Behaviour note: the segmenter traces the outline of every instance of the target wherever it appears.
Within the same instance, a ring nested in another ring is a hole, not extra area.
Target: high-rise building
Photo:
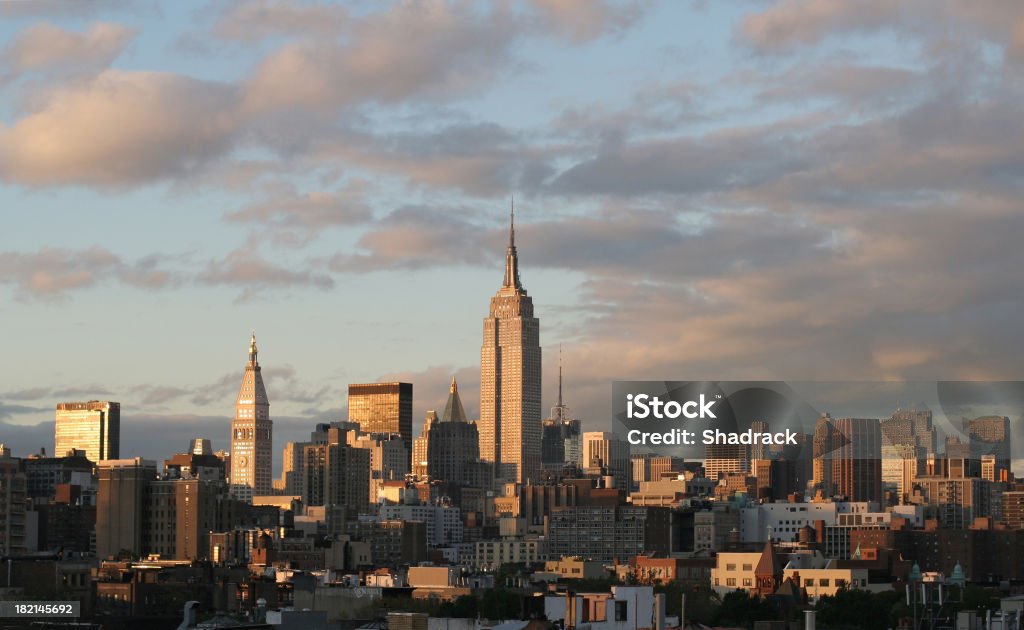
[[[1002,503],[1002,519],[1010,529],[1024,529],[1024,491],[1007,491],[1002,493],[1001,497]]]
[[[882,496],[881,433],[879,420],[871,418],[841,418],[834,421],[835,427],[833,441],[835,447],[832,452],[832,480],[836,493],[854,502],[869,501],[881,502]]]
[[[912,480],[917,474],[918,468],[917,447],[907,444],[883,444],[881,448],[882,464],[882,482],[895,488],[899,504],[905,503],[910,492]]]
[[[347,518],[366,511],[369,505],[370,471],[371,452],[367,449],[357,448],[346,443],[350,433],[340,427],[332,426],[328,429],[326,441],[305,446],[303,450],[304,460],[303,502],[307,505],[321,505],[342,509],[341,516],[337,519],[329,514],[329,521],[338,526]]]
[[[363,384],[350,384],[348,388],[348,418],[350,422],[358,423],[361,430],[366,433],[400,434],[408,451],[412,451],[412,425],[413,387],[412,383],[392,382]]]
[[[629,443],[617,434],[608,432],[584,432],[582,437],[583,459],[584,470],[589,472],[601,469],[615,478],[617,487],[628,489],[631,487],[632,465]]]
[[[303,448],[312,443],[308,442],[288,442],[282,450],[282,471],[280,479],[274,482],[274,491],[287,496],[302,496],[303,466]]]
[[[758,443],[750,446],[751,472],[755,472],[756,467],[755,461],[771,459],[772,453],[771,446]],[[750,430],[754,433],[768,433],[770,429],[768,422],[761,420],[756,420],[751,423]]]
[[[368,495],[370,503],[377,503],[381,494],[381,490],[386,482],[404,480],[409,471],[410,456],[401,435],[396,433],[385,434],[381,433],[367,434],[349,430],[348,435],[348,442],[351,446],[368,451],[369,455],[369,478]]]
[[[995,455],[994,467],[999,470],[1010,470],[1011,459],[1010,455],[1011,437],[1009,418],[1004,416],[986,416],[964,421],[964,427],[970,438],[970,455],[972,459],[979,460],[985,455]]]
[[[522,482],[539,477],[541,457],[541,348],[539,342],[539,320],[534,316],[532,300],[520,281],[515,240],[513,212],[506,255],[505,272],[502,285],[490,302],[489,316],[484,319],[481,359],[479,442],[481,459],[495,463],[495,475],[499,480]]]
[[[816,422],[813,436],[812,449],[813,456],[812,469],[812,485],[826,497],[833,496],[834,488],[832,477],[832,459],[835,446],[835,428],[832,417],[827,413],[823,413]]]
[[[790,494],[796,490],[796,463],[792,460],[781,458],[752,460],[752,472],[756,480],[757,497],[759,500],[768,499],[779,501],[785,500]]]
[[[568,464],[581,465],[582,451],[581,437],[582,439],[581,421],[577,419],[562,419],[548,418],[543,421],[542,430],[542,466],[547,470],[557,470],[563,468]]]
[[[213,453],[212,444],[210,440],[206,438],[193,438],[190,443],[189,452],[195,455],[212,455]]]
[[[48,502],[55,497],[58,485],[65,484],[76,485],[82,488],[84,502],[89,503],[95,499],[95,481],[93,475],[94,463],[87,459],[81,451],[73,451],[74,455],[67,455],[60,457],[47,457],[40,455],[33,455],[23,459],[21,465],[26,476],[28,497],[38,503]]]
[[[1000,466],[996,455],[991,454],[982,455],[980,463],[981,477],[986,480],[996,482],[1008,481],[1009,475],[1009,470]]]
[[[933,426],[933,413],[929,410],[907,410],[897,409],[891,417],[881,422],[881,429],[883,436],[884,444],[913,446],[925,453],[936,451],[936,433]]]
[[[468,421],[462,403],[454,376],[450,385],[449,396],[441,418],[436,422],[431,423],[428,433],[426,458],[428,476],[434,480],[440,480],[457,485],[470,485],[473,481],[469,464],[479,459],[479,437],[477,425]]]
[[[404,504],[382,506],[380,512],[380,519],[385,520],[419,521],[426,524],[426,544],[431,547],[456,545],[463,542],[463,525],[458,507],[447,504]]]
[[[90,461],[95,462],[107,459],[117,459],[119,455],[120,429],[120,406],[119,402],[99,401],[67,402],[58,404],[56,410],[55,433],[55,457],[63,457],[71,450],[82,450]]]
[[[991,516],[992,483],[976,477],[948,477],[937,475],[915,477],[913,481],[914,493],[911,498],[911,502],[925,503],[931,507],[930,515],[936,517],[941,527],[953,529],[965,529],[971,526],[977,516]]]
[[[141,555],[144,547],[144,510],[148,485],[157,478],[156,462],[137,457],[133,459],[105,460],[98,463],[99,481],[97,499],[96,526],[96,556],[101,559],[125,552],[134,557]]]
[[[550,417],[544,420],[542,426],[541,451],[541,462],[545,470],[560,470],[568,464],[580,465],[582,456],[581,437],[581,420],[571,418],[568,407],[563,403],[563,397],[561,355],[560,351],[559,357],[558,396],[556,405],[551,408]]]
[[[0,555],[10,555],[24,553],[26,548],[26,475],[20,471],[19,459],[4,456],[0,458]]]
[[[198,438],[191,441],[188,452],[175,454],[169,459],[164,460],[162,478],[167,479],[199,479],[225,484],[227,477],[227,471],[224,461],[213,453],[208,440]],[[204,441],[207,447],[205,450],[196,446]]]
[[[411,466],[410,467],[412,474],[417,477],[423,478],[428,475],[428,463],[427,456],[429,448],[429,436],[430,430],[434,423],[440,421],[435,410],[428,410],[426,413],[420,436],[415,438],[413,446]]]
[[[159,480],[150,482],[145,496],[143,542],[145,554],[158,554],[163,558],[182,560],[199,560],[208,559],[210,555],[210,533],[227,531],[241,522],[237,508],[241,502],[227,496],[227,486],[220,480],[187,479]]]
[[[705,449],[705,474],[708,479],[715,480],[728,473],[750,473],[750,446],[739,444],[706,444]]]
[[[254,495],[269,495],[272,491],[272,422],[269,415],[269,401],[261,374],[255,337],[253,333],[250,342],[248,358],[235,407],[235,417],[232,424],[230,471],[231,496],[250,503]]]
[[[671,551],[671,509],[662,507],[618,506],[587,506],[554,507],[550,519],[548,545],[552,557],[577,556],[581,558],[609,563],[617,561],[621,562],[639,555],[658,553],[666,554]]]

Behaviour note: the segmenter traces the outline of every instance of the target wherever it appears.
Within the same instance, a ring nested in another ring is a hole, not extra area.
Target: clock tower
[[[272,487],[272,422],[269,416],[269,403],[258,361],[256,339],[253,333],[250,342],[248,359],[236,403],[231,438],[230,482],[232,496],[251,503],[253,495],[270,495]]]

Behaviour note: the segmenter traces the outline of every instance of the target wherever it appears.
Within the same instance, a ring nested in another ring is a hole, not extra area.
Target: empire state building
[[[236,403],[234,419],[232,423],[230,474],[231,495],[239,499],[251,502],[253,495],[270,495],[272,487],[272,422],[269,416],[269,401],[261,374],[255,337],[254,333],[250,341],[248,359]]]
[[[533,303],[520,281],[512,210],[504,278],[501,288],[491,300],[489,316],[484,319],[483,342],[481,352],[480,433],[480,459],[495,462],[495,482],[522,482],[539,479],[541,456],[541,348],[539,344],[539,320],[534,316]]]

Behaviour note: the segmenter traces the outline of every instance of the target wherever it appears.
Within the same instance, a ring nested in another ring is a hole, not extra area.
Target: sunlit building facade
[[[55,430],[55,457],[64,457],[70,451],[77,450],[84,451],[86,458],[93,462],[109,459],[117,459],[119,455],[120,431],[120,406],[119,402],[97,401],[87,402],[67,402],[58,404],[56,409]]]

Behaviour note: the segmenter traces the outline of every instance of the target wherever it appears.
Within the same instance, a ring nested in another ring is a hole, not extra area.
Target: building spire
[[[450,393],[443,413],[440,420],[442,422],[459,422],[464,423],[468,422],[458,391],[454,375],[450,387]]]
[[[505,274],[503,282],[503,288],[514,288],[520,290],[522,289],[518,271],[518,258],[515,244],[514,221],[514,196],[511,204],[510,219],[509,242],[506,254],[506,263]]]
[[[562,347],[559,343],[559,361],[558,384],[558,394],[557,405],[559,408],[563,407],[562,382]]]
[[[257,364],[257,354],[258,354],[255,335],[255,331],[253,330],[250,341],[249,352],[249,360],[250,364]]]

